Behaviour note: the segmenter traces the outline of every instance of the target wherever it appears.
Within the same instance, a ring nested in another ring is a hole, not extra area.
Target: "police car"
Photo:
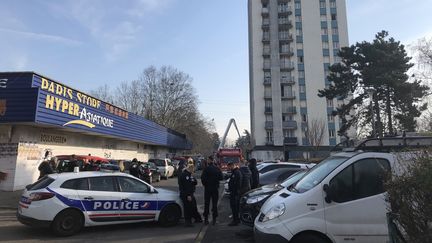
[[[17,215],[17,219],[25,225],[50,227],[56,235],[69,236],[78,232],[85,226],[91,226],[148,221],[157,221],[166,226],[177,224],[182,215],[182,205],[177,192],[156,188],[130,175],[118,172],[80,172],[73,173],[51,174],[42,178],[25,189],[19,203]]]

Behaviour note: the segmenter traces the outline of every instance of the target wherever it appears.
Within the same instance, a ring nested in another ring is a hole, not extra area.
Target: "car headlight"
[[[263,195],[259,195],[248,198],[246,202],[248,204],[254,204],[259,202],[263,200],[269,196],[265,194]]]
[[[285,207],[284,203],[281,203],[271,208],[265,215],[262,221],[265,222],[271,220],[280,216],[285,212]]]

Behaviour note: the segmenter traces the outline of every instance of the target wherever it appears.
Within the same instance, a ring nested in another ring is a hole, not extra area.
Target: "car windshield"
[[[321,182],[324,178],[345,161],[349,158],[347,157],[334,156],[336,157],[330,157],[321,162],[315,166],[299,181],[296,184],[293,188],[294,191],[301,193],[305,192],[311,189]]]
[[[294,174],[289,177],[284,181],[281,184],[281,186],[286,187],[288,187],[292,185],[298,181],[307,171],[308,170],[303,170],[305,171],[300,171]]]
[[[157,166],[165,166],[165,160],[155,160],[151,162],[155,163]]]

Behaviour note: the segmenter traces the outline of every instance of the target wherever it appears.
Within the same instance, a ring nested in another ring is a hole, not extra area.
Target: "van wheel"
[[[163,225],[164,226],[172,226],[177,225],[179,221],[181,216],[181,212],[180,208],[176,205],[175,204],[171,204],[164,207],[159,216],[159,223]]]
[[[311,234],[301,234],[301,235],[294,237],[295,238],[291,241],[289,242],[296,243],[329,243],[327,239],[324,238],[317,235]]]
[[[80,231],[84,225],[84,221],[82,216],[81,213],[75,210],[71,209],[62,212],[57,215],[51,225],[51,228],[56,235],[61,236],[70,236]]]

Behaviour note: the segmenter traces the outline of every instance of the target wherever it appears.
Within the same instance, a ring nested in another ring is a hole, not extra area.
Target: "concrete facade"
[[[109,159],[124,160],[132,160],[134,157],[141,161],[146,161],[150,158],[164,158],[171,155],[169,149],[165,147],[145,145],[140,143],[117,139],[72,132],[64,130],[23,125],[0,125],[0,171],[6,173],[6,179],[0,182],[0,190],[13,191],[22,189],[27,185],[36,181],[39,175],[38,166],[42,162],[46,151],[50,151],[53,156],[60,155],[69,155],[73,154],[82,155],[87,155],[89,154]]]
[[[333,146],[340,142],[341,138],[337,134],[340,124],[340,118],[331,116],[332,111],[346,100],[328,100],[317,96],[318,90],[323,89],[329,84],[326,78],[328,74],[328,67],[332,64],[338,62],[337,51],[344,46],[348,46],[348,36],[345,0],[249,0],[248,5],[249,29],[250,94],[252,141],[255,147],[252,156],[262,160],[275,159],[283,159],[287,145],[291,151],[295,151],[295,146],[309,146],[310,142],[306,135],[306,130],[310,129],[312,120],[321,123],[325,130],[321,146]]]

